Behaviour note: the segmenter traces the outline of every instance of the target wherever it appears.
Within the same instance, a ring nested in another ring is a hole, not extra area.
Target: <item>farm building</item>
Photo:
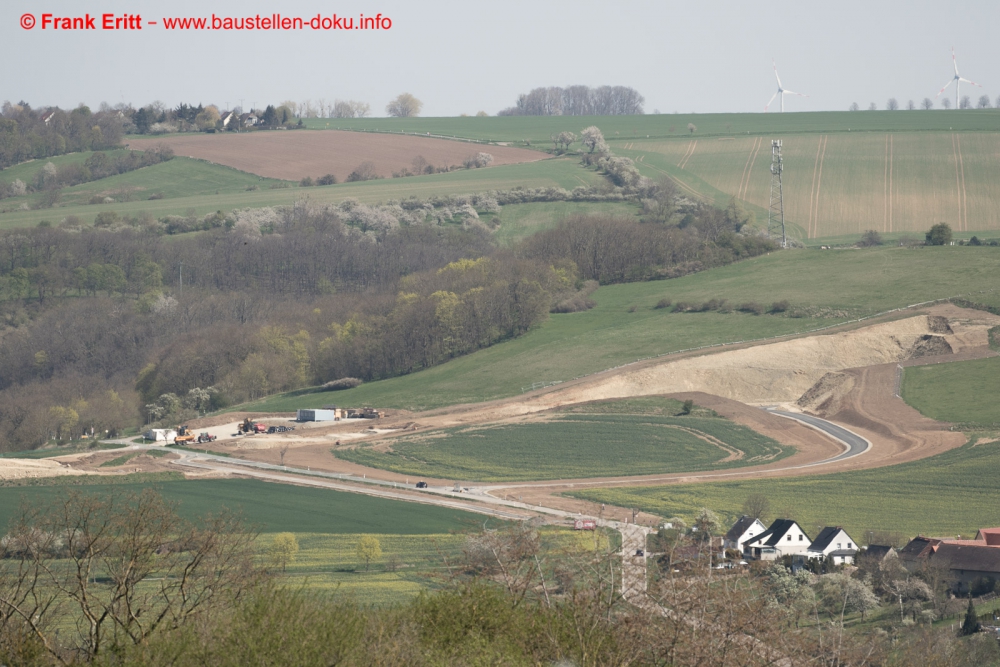
[[[301,422],[316,421],[340,421],[343,417],[343,410],[338,408],[331,409],[301,409],[297,410],[297,421]]]

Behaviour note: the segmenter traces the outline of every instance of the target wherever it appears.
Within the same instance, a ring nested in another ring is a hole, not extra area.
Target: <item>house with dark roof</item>
[[[887,559],[898,557],[896,551],[893,547],[885,545],[868,545],[864,550],[856,554],[856,560],[867,559],[871,559],[879,563],[884,563]]]
[[[950,571],[953,578],[953,589],[957,592],[962,593],[967,591],[978,581],[989,579],[1000,582],[1000,548],[993,546],[955,543],[950,541],[946,541],[938,546],[933,556],[933,562],[947,567]]]
[[[785,556],[804,555],[812,541],[793,519],[776,519],[765,532],[747,541],[744,546],[744,557],[759,560],[778,560]]]
[[[749,516],[743,515],[730,529],[724,537],[723,545],[725,549],[734,549],[742,552],[745,544],[748,540],[764,532],[766,528],[760,520]]]
[[[908,569],[912,569],[927,561],[936,551],[943,541],[942,539],[917,536],[899,550],[898,555],[902,564]]]
[[[839,526],[834,527],[825,527],[809,546],[806,552],[806,558],[825,559],[829,556],[833,559],[834,564],[853,564],[857,549],[857,543]]]

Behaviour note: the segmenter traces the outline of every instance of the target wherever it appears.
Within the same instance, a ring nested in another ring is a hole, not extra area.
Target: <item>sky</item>
[[[952,77],[951,47],[956,49],[961,74],[984,87],[962,86],[975,102],[985,92],[995,105],[1000,91],[999,39],[1000,3],[989,0],[944,2],[940,0],[809,2],[734,2],[499,0],[460,2],[373,0],[169,0],[4,0],[0,9],[0,52],[5,63],[0,81],[0,101],[27,101],[34,107],[130,103],[137,107],[159,100],[171,107],[182,102],[249,109],[287,100],[357,100],[369,103],[374,116],[385,116],[385,105],[399,93],[410,92],[424,103],[422,116],[451,116],[487,111],[490,115],[515,103],[518,95],[538,86],[626,85],[644,95],[646,113],[761,112],[777,88],[771,63],[774,58],[784,87],[809,96],[785,98],[787,111],[847,110],[852,102],[884,108],[890,96],[902,104],[931,97]],[[269,17],[273,14],[304,17],[388,16],[392,26],[382,30],[206,31],[164,29],[165,17]],[[90,14],[97,30],[65,31],[42,27],[43,14],[70,18]],[[101,30],[102,14],[141,15],[143,29]],[[21,27],[25,13],[34,19],[33,29]]]

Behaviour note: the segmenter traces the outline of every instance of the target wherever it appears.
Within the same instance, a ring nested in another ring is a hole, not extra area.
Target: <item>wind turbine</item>
[[[784,112],[784,96],[787,94],[795,95],[803,97],[808,97],[807,95],[787,90],[783,88],[777,72],[776,65],[772,59],[772,63],[774,67],[774,71],[778,86],[777,92],[772,97],[764,109],[766,113],[769,107],[776,97],[780,96],[780,111]]]
[[[936,97],[940,97],[943,92],[954,82],[956,85],[955,95],[956,95],[955,109],[959,109],[960,101],[960,83],[964,82],[980,87],[983,87],[979,84],[965,78],[961,77],[958,70],[954,47],[952,47],[953,63],[955,73],[952,79],[948,81],[944,87],[939,92]]]

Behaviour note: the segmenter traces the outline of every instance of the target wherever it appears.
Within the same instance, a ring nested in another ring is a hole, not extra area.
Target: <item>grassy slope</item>
[[[365,532],[408,535],[437,534],[459,529],[479,522],[475,515],[458,511],[323,489],[308,488],[250,480],[234,479],[230,480],[164,481],[154,485],[168,501],[176,502],[180,516],[191,519],[226,508],[242,512],[244,519],[265,533],[287,531],[299,533],[353,534]],[[0,529],[6,527],[22,501],[35,505],[57,502],[66,495],[67,487],[60,484],[48,486],[0,487]],[[106,494],[114,490],[141,492],[148,484],[129,484],[117,479],[113,484],[94,483],[73,488],[85,493]]]
[[[451,429],[436,433],[431,439],[419,436],[393,441],[392,452],[377,452],[368,447],[335,451],[337,457],[357,463],[402,473],[445,479],[493,482],[683,472],[697,470],[732,468],[760,463],[762,459],[775,460],[794,453],[791,449],[725,419],[706,417],[637,416],[624,414],[562,415],[548,422]],[[729,453],[708,442],[698,434],[710,436],[744,452],[744,459],[723,462]]]
[[[991,425],[1000,424],[1000,356],[988,359],[905,368],[901,396],[911,405],[927,416],[944,421],[972,424]]]
[[[972,535],[979,527],[1000,525],[1000,493],[993,473],[1000,464],[1000,442],[977,446],[971,445],[922,461],[865,471],[783,479],[755,480],[655,487],[581,491],[568,494],[598,503],[605,502],[625,507],[637,507],[667,517],[678,515],[692,519],[701,507],[710,507],[731,519],[737,517],[748,494],[759,493],[769,498],[773,514],[786,511],[814,538],[819,526],[840,525],[862,543],[868,530],[898,531],[906,535]]]
[[[499,216],[502,223],[495,236],[500,244],[509,246],[521,239],[537,232],[552,228],[562,219],[575,214],[604,214],[634,216],[638,210],[636,204],[621,202],[600,202],[596,203],[574,202],[540,202],[527,204],[516,204],[504,206]]]
[[[805,250],[778,253],[673,280],[601,287],[593,296],[598,305],[588,312],[555,315],[527,335],[411,375],[372,383],[348,391],[321,393],[299,392],[275,397],[253,405],[250,409],[277,410],[317,407],[330,403],[419,409],[512,396],[533,383],[566,380],[654,355],[707,344],[745,340],[805,330],[922,301],[966,293],[972,285],[979,289],[1000,289],[1000,252],[997,248],[945,247],[912,249],[898,248],[840,251]],[[710,313],[677,314],[652,308],[662,297],[696,302],[723,297],[734,303],[754,300],[766,304],[786,298],[796,308],[823,309],[826,316],[797,318]]]
[[[590,125],[598,125],[608,140],[682,136],[688,134],[688,124],[692,123],[697,127],[696,136],[729,136],[753,134],[833,132],[974,131],[1000,131],[1000,112],[993,110],[957,111],[839,112],[715,114],[670,114],[635,116],[589,117],[562,116],[542,117],[375,118],[361,119],[307,119],[304,124],[311,129],[349,129],[366,131],[426,133],[490,141],[521,142],[527,139],[536,146],[551,146],[551,136],[563,131],[579,132]]]
[[[398,179],[391,179],[308,188],[262,189],[252,192],[223,192],[213,194],[218,187],[208,187],[209,193],[151,201],[137,201],[96,206],[79,205],[32,211],[13,211],[0,214],[0,229],[37,225],[40,220],[59,221],[70,214],[90,223],[99,211],[113,210],[123,215],[134,215],[144,210],[156,217],[172,214],[183,215],[190,209],[201,215],[219,210],[228,211],[237,208],[291,204],[305,197],[318,204],[333,203],[352,197],[368,203],[413,197],[425,198],[436,195],[456,195],[519,187],[560,187],[568,189],[597,182],[602,177],[581,167],[577,158],[563,158],[537,162]],[[185,185],[178,183],[175,188],[203,188],[197,183]],[[233,174],[243,174],[230,168],[217,167]],[[158,191],[163,188],[154,182],[147,184]],[[204,164],[197,161],[188,161],[183,164]],[[253,180],[257,176],[245,176]]]
[[[83,164],[95,151],[85,151],[29,161],[0,170],[0,182],[9,183],[19,179],[27,184],[33,182],[46,163],[51,162],[57,167],[72,164]],[[124,153],[125,149],[104,151],[107,156],[112,159],[119,154]],[[8,202],[14,200],[4,200],[3,207],[7,206]]]

